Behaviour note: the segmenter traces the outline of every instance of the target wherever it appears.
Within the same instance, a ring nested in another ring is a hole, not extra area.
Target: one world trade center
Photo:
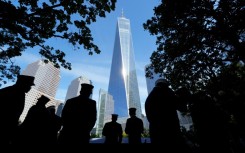
[[[134,106],[137,110],[136,115],[141,118],[142,113],[140,100],[138,84],[135,66],[134,51],[131,31],[130,24],[130,20],[126,18],[122,15],[122,16],[118,18],[117,23],[116,33],[112,61],[108,92],[113,96],[114,102],[114,113],[118,114],[120,118],[121,117],[128,117],[128,109]]]

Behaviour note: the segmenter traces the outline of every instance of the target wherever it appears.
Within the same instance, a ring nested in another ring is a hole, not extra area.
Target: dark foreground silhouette
[[[61,144],[89,144],[90,137],[90,133],[95,124],[96,120],[97,113],[96,106],[96,101],[95,101],[89,98],[92,93],[93,86],[89,84],[83,84],[85,83],[81,84],[81,88],[80,95],[76,97],[67,100],[64,106],[61,117],[63,125],[58,138],[58,143]]]
[[[107,144],[121,144],[122,142],[122,138],[123,130],[121,124],[117,123],[118,115],[116,114],[112,114],[111,121],[106,123],[105,124],[102,131],[102,135],[105,136],[105,140],[104,143]]]
[[[25,105],[25,94],[32,88],[30,87],[34,85],[34,77],[30,76],[23,75],[19,75],[15,84],[11,86],[10,86],[0,89],[0,103],[1,101],[0,108],[1,123],[0,128],[0,144],[2,145],[13,144],[15,141],[17,133],[20,115],[21,115]]]

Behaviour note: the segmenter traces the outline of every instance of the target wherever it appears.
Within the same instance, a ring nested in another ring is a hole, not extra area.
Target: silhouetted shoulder
[[[0,89],[0,93],[2,96],[6,96],[6,94],[10,94],[11,93],[12,96],[12,93],[11,92],[14,92],[12,91],[14,89],[14,86],[10,86]],[[10,92],[11,91],[11,92]]]
[[[77,97],[79,96],[75,97],[74,97],[67,100],[66,103],[68,102],[75,101],[81,98]]]
[[[91,103],[96,104],[96,101],[91,99],[90,98]]]

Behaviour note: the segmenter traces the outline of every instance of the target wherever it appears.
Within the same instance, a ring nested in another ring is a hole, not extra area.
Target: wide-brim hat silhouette
[[[34,83],[35,77],[34,76],[22,75],[18,75],[17,79],[17,83],[25,84],[30,85],[36,85]]]

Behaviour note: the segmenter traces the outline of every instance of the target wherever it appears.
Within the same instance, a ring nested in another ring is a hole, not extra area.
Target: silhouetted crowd
[[[225,93],[220,92],[218,97],[214,98],[202,91],[192,94],[188,89],[181,87],[175,91],[170,88],[170,84],[164,79],[159,79],[155,82],[155,86],[149,94],[145,102],[145,111],[149,126],[150,146],[158,147],[165,151],[171,150],[171,152],[198,153],[220,152],[221,153],[245,153],[245,107],[240,99],[230,100]],[[52,144],[75,144],[79,145],[86,144],[90,144],[91,132],[96,122],[97,118],[96,101],[90,99],[94,86],[86,83],[81,84],[80,95],[67,100],[62,111],[61,117],[55,114],[55,106],[45,107],[50,100],[47,96],[43,95],[37,99],[37,103],[30,108],[23,122],[18,122],[25,105],[25,96],[34,84],[35,78],[31,76],[19,75],[15,84],[11,86],[0,89],[1,109],[0,114],[1,118],[0,135],[0,142],[2,145],[17,144],[41,144],[45,145]],[[146,145],[141,140],[144,129],[143,121],[136,116],[136,108],[132,107],[128,109],[130,117],[126,120],[125,132],[128,136],[128,144],[137,145],[137,144]],[[118,114],[112,114],[110,122],[105,123],[101,134],[105,137],[104,144],[122,144],[123,129],[121,124],[117,122]],[[183,130],[178,117],[177,111],[192,117],[193,125],[189,131]],[[223,109],[218,104],[225,101],[235,113],[233,117]]]

